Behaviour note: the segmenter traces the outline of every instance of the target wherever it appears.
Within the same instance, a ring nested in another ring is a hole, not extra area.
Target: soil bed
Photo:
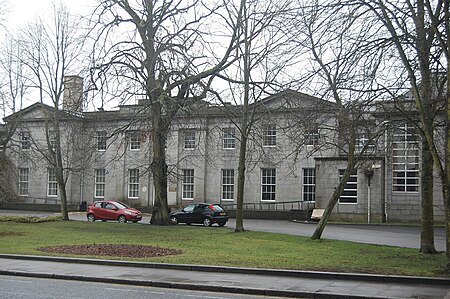
[[[79,255],[125,257],[137,258],[152,257],[158,257],[172,255],[177,255],[183,252],[179,250],[167,248],[162,248],[158,246],[127,245],[120,244],[88,244],[84,245],[75,245],[53,246],[37,248],[40,251],[51,253]]]

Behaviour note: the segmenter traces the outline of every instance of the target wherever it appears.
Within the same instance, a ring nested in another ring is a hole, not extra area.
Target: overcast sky
[[[66,5],[69,11],[73,14],[89,14],[93,5],[98,1],[94,0],[6,0],[6,5],[8,10],[5,16],[6,20],[4,24],[9,31],[13,31],[17,28],[22,26],[33,20],[38,16],[45,18],[45,16],[51,16],[52,3],[62,3]]]

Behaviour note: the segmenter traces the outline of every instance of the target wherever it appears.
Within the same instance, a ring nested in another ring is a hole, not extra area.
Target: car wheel
[[[170,220],[171,224],[177,225],[178,224],[178,220],[177,217],[173,216],[171,216],[169,220]]]
[[[92,214],[88,214],[87,216],[87,220],[90,222],[94,222],[96,220],[94,215]]]
[[[133,223],[138,223],[138,221],[133,221]]]
[[[118,218],[119,223],[126,223],[127,221],[126,217],[124,215],[120,215]]]
[[[227,223],[225,222],[220,222],[217,224],[221,227],[222,227]]]
[[[210,219],[211,218],[205,218],[203,222],[203,225],[206,226],[211,226],[212,224],[212,223]]]

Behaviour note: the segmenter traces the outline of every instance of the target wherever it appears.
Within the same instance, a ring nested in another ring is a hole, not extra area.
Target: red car
[[[96,220],[100,220],[104,221],[109,220],[115,220],[121,223],[126,223],[127,221],[131,221],[134,223],[136,223],[142,219],[142,213],[138,210],[130,207],[124,203],[116,201],[103,200],[105,201],[97,201],[95,202],[87,208],[87,220],[92,222]]]

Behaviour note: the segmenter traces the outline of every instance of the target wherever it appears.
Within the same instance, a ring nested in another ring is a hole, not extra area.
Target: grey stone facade
[[[339,181],[339,169],[345,168],[346,161],[335,147],[330,146],[318,148],[304,144],[300,146],[292,140],[299,129],[292,125],[292,114],[296,109],[323,110],[322,118],[314,121],[332,129],[336,122],[328,111],[334,104],[300,93],[288,91],[263,100],[264,107],[269,111],[260,114],[252,132],[247,164],[247,175],[244,202],[261,208],[287,202],[296,203],[300,209],[321,208],[325,207]],[[102,198],[125,201],[139,207],[152,207],[154,198],[152,177],[149,167],[152,155],[148,124],[142,120],[137,121],[136,112],[143,110],[141,105],[129,105],[114,111],[81,112],[73,113],[67,111],[62,118],[65,156],[68,173],[67,187],[69,204],[89,203]],[[183,205],[193,201],[221,203],[231,205],[236,203],[239,145],[238,130],[225,112],[225,108],[205,105],[197,107],[197,112],[180,115],[173,123],[167,145],[167,160],[169,168],[168,197],[169,205]],[[333,212],[333,218],[351,221],[368,221],[376,223],[387,221],[418,221],[420,217],[420,192],[394,192],[393,187],[393,166],[390,149],[386,148],[383,154],[368,159],[356,172],[355,197],[348,202],[339,202]],[[58,203],[58,196],[49,195],[48,165],[40,152],[32,147],[39,145],[45,148],[45,110],[53,108],[40,104],[35,104],[21,111],[21,120],[8,154],[17,168],[27,168],[29,172],[27,180],[28,187],[27,194],[20,195],[25,202]],[[224,198],[223,170],[234,170],[233,198]],[[275,183],[273,187],[275,200],[264,200],[263,189],[263,175],[273,176]],[[313,169],[315,173],[314,202],[306,201],[308,180],[304,177],[309,172],[304,169]],[[264,127],[274,124],[276,140],[274,145],[264,146]],[[235,147],[224,148],[224,131],[228,128],[235,128]],[[443,220],[442,198],[439,187],[436,182],[436,220]],[[30,149],[21,149],[21,132],[29,132],[34,142]],[[323,129],[318,140],[336,139],[335,131]],[[183,174],[193,175],[192,188],[183,183]],[[99,150],[99,134],[106,134],[106,148]],[[138,168],[139,174],[138,180],[134,176]],[[188,140],[194,143],[186,147]]]

